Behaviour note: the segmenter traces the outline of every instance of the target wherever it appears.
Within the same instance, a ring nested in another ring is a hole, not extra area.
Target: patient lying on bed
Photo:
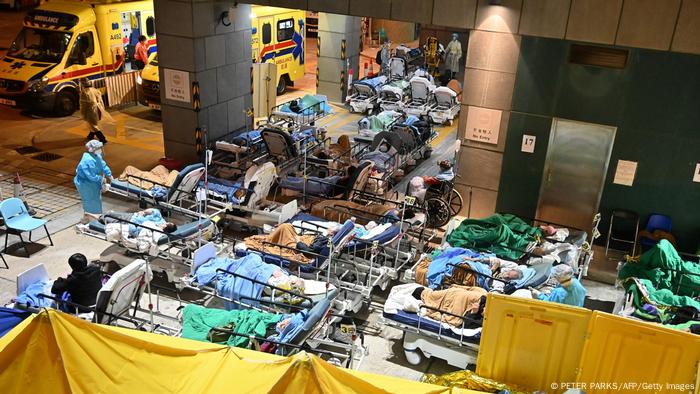
[[[349,183],[357,167],[352,166],[348,166],[342,175],[333,175],[325,178],[313,177],[308,177],[305,183],[303,177],[298,177],[290,176],[280,179],[280,185],[282,188],[289,189],[299,192],[305,191],[308,194],[314,195],[337,196],[343,194],[347,189],[353,187]],[[304,190],[304,183],[307,184]]]
[[[306,255],[302,252],[310,252],[318,254],[327,244],[328,236],[332,236],[334,229],[329,229],[328,235],[298,235],[293,225],[288,223],[282,223],[275,228],[269,235],[256,235],[245,238],[245,243],[247,247],[262,251],[293,260],[299,263],[305,264],[313,261],[313,254]],[[284,246],[283,247],[271,245],[267,243]]]
[[[163,233],[169,234],[176,231],[177,227],[174,223],[165,221],[158,209],[148,209],[134,213],[109,211],[109,212],[100,216],[98,221],[105,225],[105,235],[107,240],[111,242],[121,242],[129,248],[144,252],[157,243]]]
[[[127,166],[118,178],[119,180],[128,182],[144,190],[150,190],[157,184],[166,187],[170,187],[178,176],[179,172],[176,170],[171,171],[162,165],[158,165],[149,171],[144,171],[132,166]]]
[[[460,327],[464,320],[457,317],[472,313],[476,313],[479,309],[481,298],[487,294],[486,290],[479,287],[460,286],[455,285],[445,290],[434,290],[415,284],[394,286],[384,307],[384,311],[390,313],[396,313],[396,310],[403,310],[407,312],[419,313],[434,320],[444,322],[455,327]],[[441,310],[457,316],[442,314],[437,311],[419,307],[422,305]]]

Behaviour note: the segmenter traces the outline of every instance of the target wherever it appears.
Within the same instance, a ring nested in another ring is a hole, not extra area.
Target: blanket
[[[53,300],[39,297],[39,294],[51,295],[51,290],[53,281],[41,281],[30,284],[26,288],[26,289],[15,298],[15,302],[24,305],[37,308],[46,307],[51,307],[53,304]]]
[[[264,242],[268,242],[292,248],[296,248],[299,241],[307,245],[311,245],[314,239],[313,235],[298,236],[292,224],[284,223],[275,228],[271,234],[267,235],[256,235],[245,238],[244,241],[247,247],[295,261],[304,264],[310,263],[313,259],[309,258],[302,254],[294,250],[269,245]]]
[[[491,271],[488,265],[475,261],[465,261],[464,258],[480,258],[489,257],[489,255],[462,248],[453,247],[446,250],[433,259],[428,268],[426,279],[426,284],[430,289],[435,289],[442,285],[444,280],[448,278],[452,278],[454,274],[460,273],[459,278],[453,278],[449,283],[470,284],[478,286],[487,290],[489,289],[487,278],[485,276],[467,272],[459,269],[455,270],[454,266],[448,264],[460,265],[464,264],[468,265],[471,269],[489,276],[491,275]],[[467,281],[468,276],[473,279]]]
[[[638,262],[629,262],[622,267],[619,273],[619,278],[623,280],[634,277],[645,280],[655,289],[666,289],[677,295],[693,297],[700,295],[700,264],[683,261],[669,240],[663,239],[642,255]]]
[[[488,291],[479,287],[469,287],[456,285],[444,290],[435,290],[425,289],[421,295],[421,299],[425,305],[451,313],[458,316],[463,316],[468,313],[475,313],[478,311],[481,297],[486,295]],[[425,315],[435,320],[448,323],[453,326],[458,327],[462,325],[463,320],[455,316],[448,315],[444,315],[437,311],[431,310],[426,310]]]
[[[279,267],[271,264],[264,263],[259,255],[255,254],[250,254],[239,259],[223,258],[215,258],[205,263],[198,267],[195,273],[195,277],[198,283],[202,285],[208,284],[215,280],[218,293],[229,299],[238,300],[242,297],[250,297],[254,299],[260,299],[264,286],[263,284],[255,283],[245,279],[222,272],[217,272],[218,269],[223,269],[261,282],[265,284]],[[233,302],[226,301],[226,310],[237,309],[239,304]],[[254,304],[256,302],[246,299],[245,303]]]
[[[132,166],[127,166],[118,178],[119,180],[126,181],[144,190],[151,190],[155,185],[154,183],[170,187],[178,176],[179,172],[175,170],[171,171],[162,165],[158,165],[149,171],[144,171]],[[143,178],[146,181],[139,179],[133,177]]]
[[[469,247],[486,248],[499,257],[517,261],[529,248],[536,236],[542,236],[540,228],[530,226],[515,216],[496,214],[484,219],[466,219],[448,236],[447,240],[450,245],[456,247]]]
[[[253,335],[259,337],[265,337],[269,327],[279,322],[283,315],[257,311],[258,310],[233,310],[229,311],[218,309],[210,309],[198,305],[190,304],[183,309],[182,337],[202,341],[207,341],[209,332],[213,327],[222,328],[229,324],[234,324],[233,331],[237,333],[248,335]],[[233,335],[228,338],[227,345],[238,347],[248,347],[249,338],[242,336],[235,336]]]

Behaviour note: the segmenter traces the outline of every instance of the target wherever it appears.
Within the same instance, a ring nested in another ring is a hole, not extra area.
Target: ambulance
[[[276,63],[278,76],[277,95],[285,92],[287,86],[293,86],[294,81],[304,76],[305,70],[305,12],[301,11],[265,6],[251,6],[252,35],[252,62],[264,62]],[[156,55],[149,58],[149,64],[144,69],[138,82],[140,86],[140,100],[142,104],[155,109],[160,109],[160,87]]]
[[[149,52],[156,51],[155,21],[152,1],[139,1],[112,3],[91,1],[50,0],[35,9],[29,11],[23,20],[23,27],[0,63],[0,104],[56,113],[61,116],[72,114],[79,106],[79,79],[84,78],[92,80],[121,73],[126,69],[125,55],[135,47],[139,35],[146,35],[149,45]]]

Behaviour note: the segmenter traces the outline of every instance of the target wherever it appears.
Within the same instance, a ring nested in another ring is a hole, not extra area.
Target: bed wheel
[[[407,360],[409,364],[414,365],[419,365],[422,361],[422,355],[421,355],[419,350],[418,349],[412,350],[408,350],[404,349],[404,353]]]
[[[427,159],[426,160],[430,158],[432,154],[432,149],[426,149],[423,154],[423,159]]]
[[[351,105],[350,104],[349,112],[352,113],[356,113],[356,112],[353,106]]]

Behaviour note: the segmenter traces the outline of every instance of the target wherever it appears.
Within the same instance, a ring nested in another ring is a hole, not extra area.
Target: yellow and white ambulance
[[[22,29],[5,56],[0,62],[0,104],[15,106],[44,111],[52,111],[59,115],[71,115],[78,107],[79,79],[84,78],[92,80],[123,72],[125,68],[125,51],[134,47],[139,35],[146,35],[150,52],[156,51],[155,22],[152,1],[113,2],[50,0],[35,9],[29,11],[25,17]]]
[[[252,62],[272,62],[276,64],[278,77],[277,94],[283,94],[287,86],[293,86],[294,81],[304,76],[305,70],[305,12],[281,8],[253,5],[251,9],[252,31]],[[155,109],[160,109],[160,86],[157,63],[157,56],[149,58],[149,63],[141,73],[139,95],[142,104]]]

